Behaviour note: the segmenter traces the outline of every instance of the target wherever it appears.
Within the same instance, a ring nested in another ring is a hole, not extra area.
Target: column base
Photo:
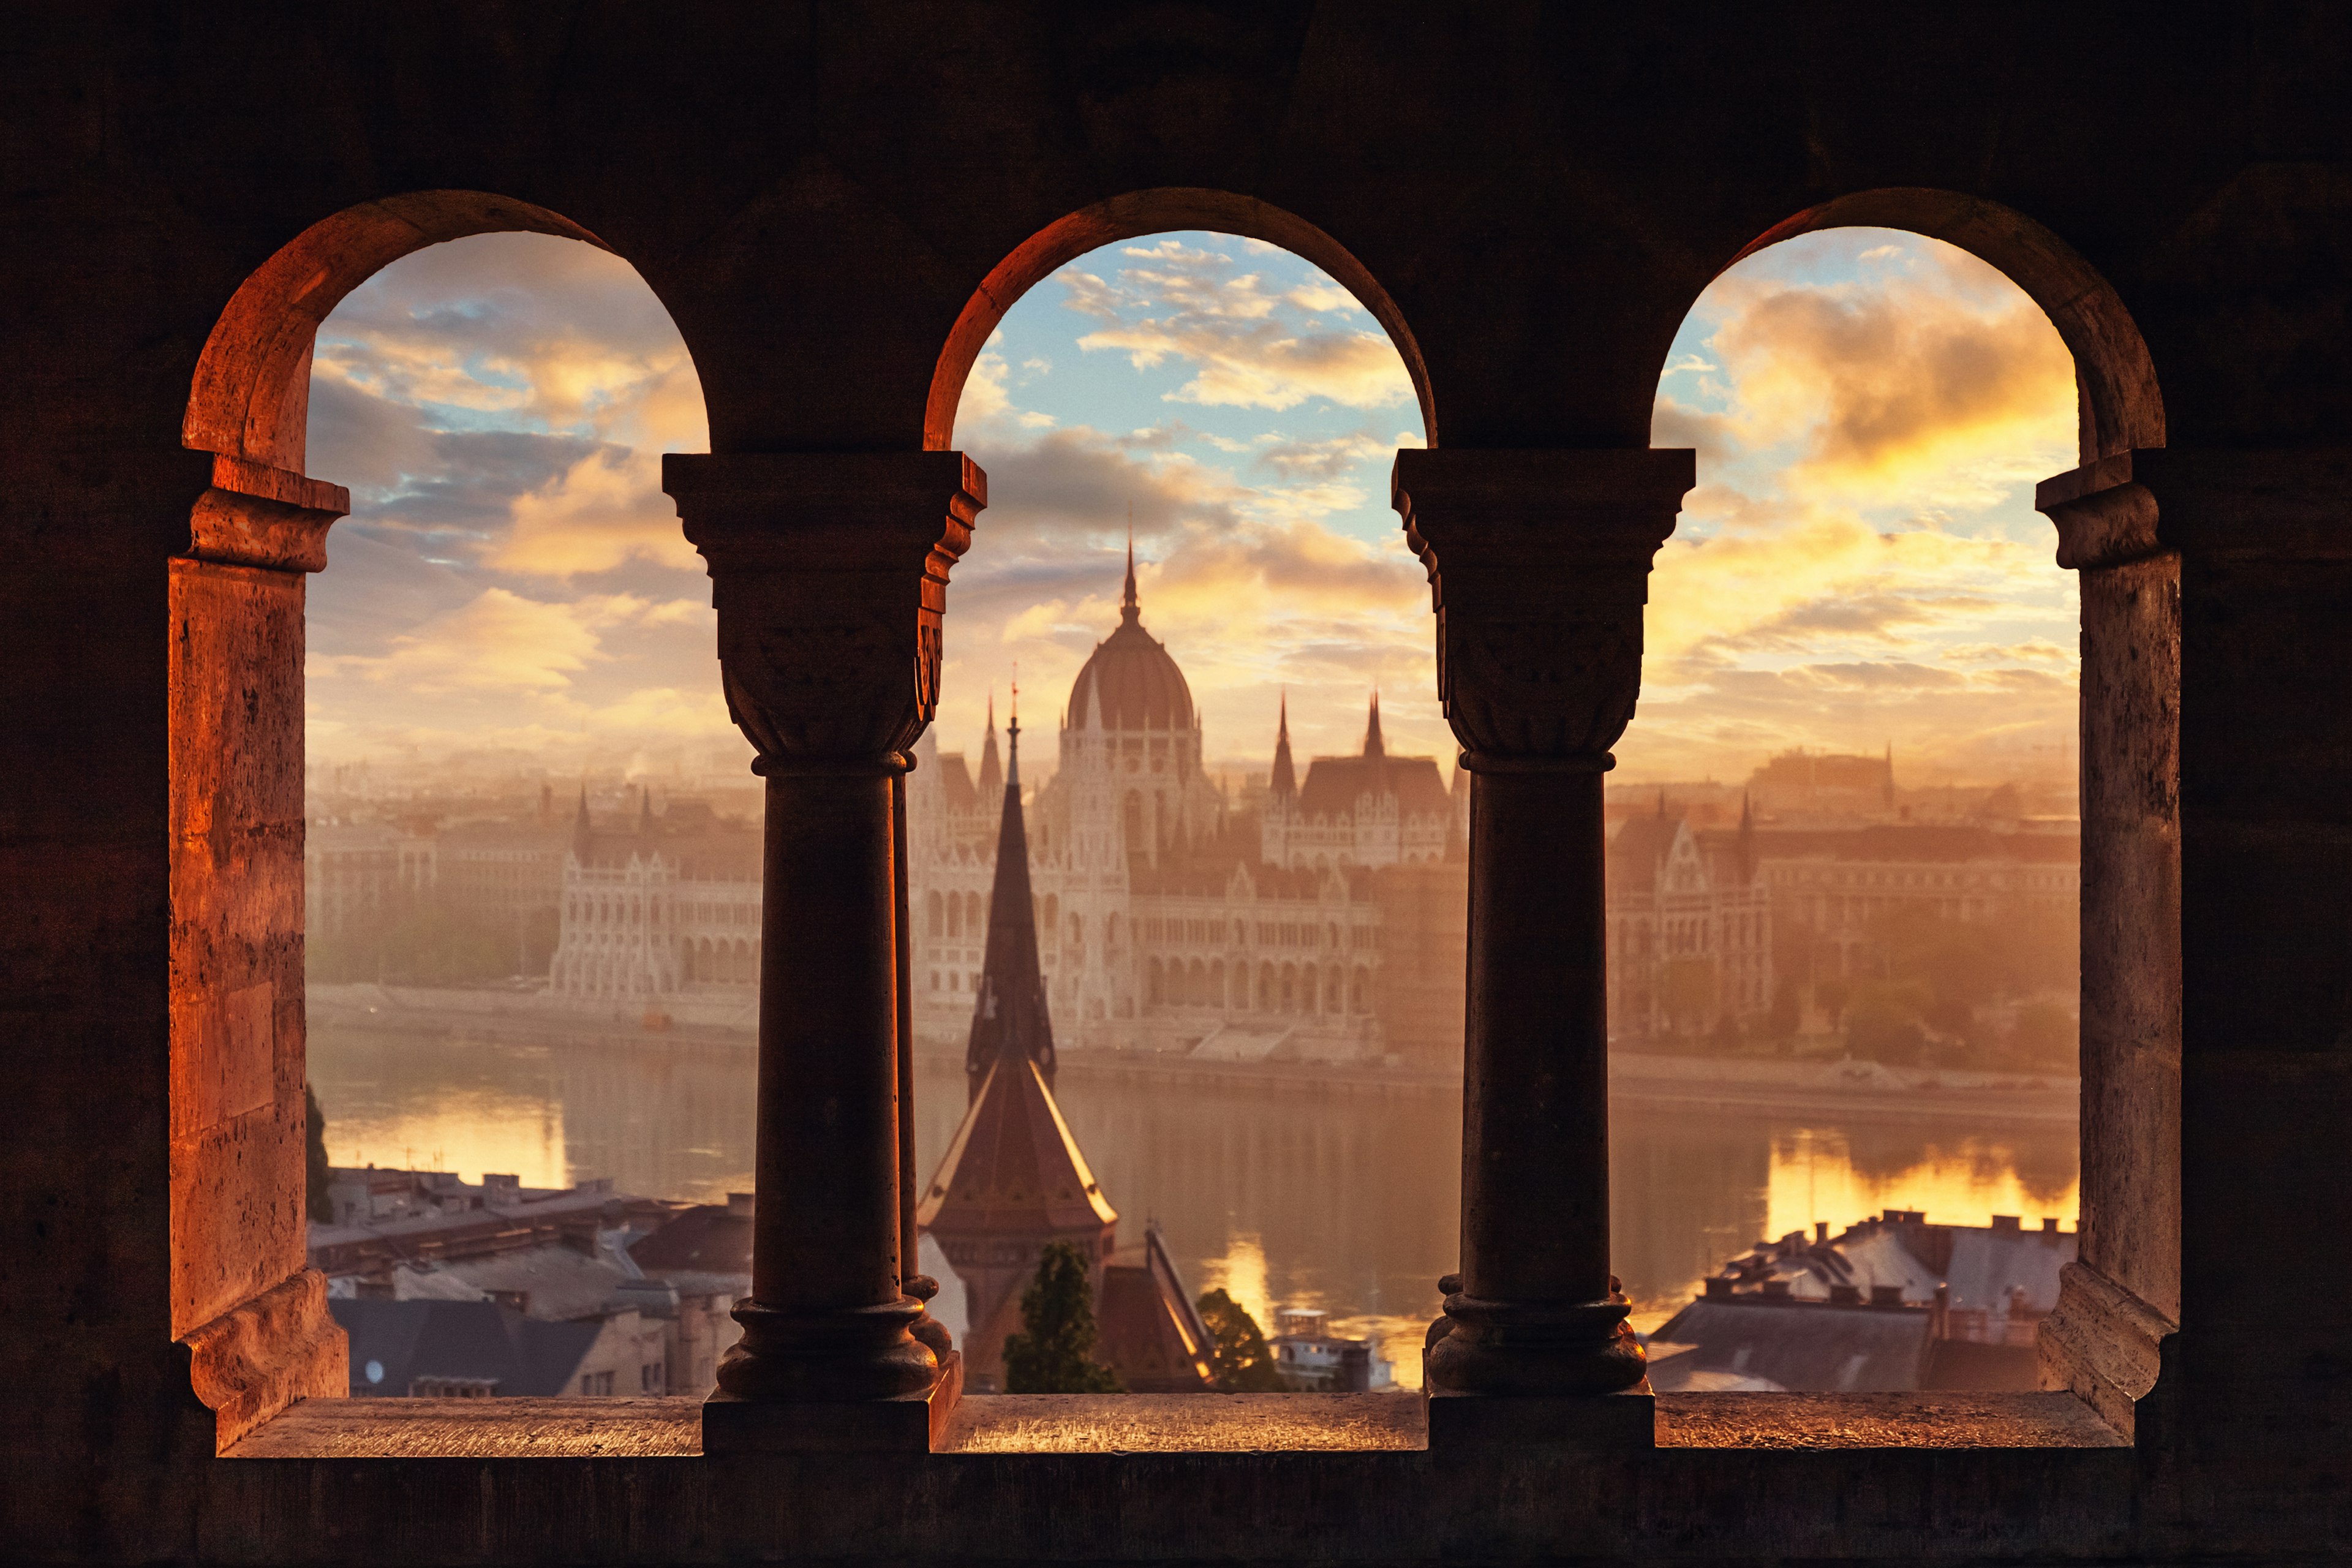
[[[961,1398],[963,1368],[961,1354],[950,1351],[940,1360],[939,1377],[928,1391],[876,1400],[749,1400],[718,1391],[705,1400],[702,1417],[703,1450],[706,1456],[813,1452],[854,1453],[924,1453],[933,1449]]]
[[[1425,1388],[1424,1398],[1430,1449],[1434,1455],[1505,1447],[1541,1447],[1609,1453],[1654,1449],[1654,1397],[1645,1376],[1638,1384],[1614,1393],[1595,1394],[1471,1394]]]

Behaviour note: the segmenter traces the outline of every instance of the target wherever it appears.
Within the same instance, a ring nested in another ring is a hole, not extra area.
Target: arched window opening
[[[1925,1378],[1961,1358],[2004,1388],[2038,1387],[2037,1326],[2059,1307],[2057,1259],[2074,1258],[2082,1186],[2071,1118],[2078,1093],[2081,616],[2075,574],[2056,567],[2034,487],[2136,420],[2129,376],[2086,369],[2028,288],[1958,246],[1894,228],[1828,227],[1752,250],[1700,296],[1675,341],[1659,385],[1653,445],[1697,448],[1697,480],[1650,577],[1640,712],[1619,743],[1606,795],[1613,1257],[1641,1327],[1700,1347],[1655,1369],[1655,1387],[1837,1391],[1759,1342],[1740,1345],[1722,1295],[1790,1290],[1792,1333],[1843,1302],[1841,1262],[1891,1241],[1941,1278],[1951,1248],[1989,1247],[2000,1279],[1906,1292],[1936,1315]],[[1768,1081],[1783,1110],[1666,1119],[1667,1083],[1696,1070],[1763,1108]],[[1763,1184],[1664,1184],[1640,1173],[1696,1158],[1765,1171]],[[1943,1104],[1968,1085],[1967,1118],[1885,1124],[1854,1096],[1866,1080],[1884,1103]],[[1716,1237],[1766,1237],[1762,1248],[1725,1251]]]
[[[309,1194],[313,1216],[435,1244],[433,1264],[413,1263],[414,1247],[313,1248],[352,1349],[352,1395],[407,1395],[459,1372],[434,1325],[399,1321],[431,1298],[498,1291],[540,1253],[485,1250],[479,1211],[603,1179],[633,1227],[657,1229],[674,1203],[718,1202],[750,1184],[752,1136],[748,1057],[658,1062],[615,1051],[682,1023],[737,1027],[755,994],[760,862],[759,786],[717,687],[706,574],[660,488],[660,454],[708,446],[700,389],[685,342],[642,277],[572,224],[528,205],[469,193],[428,193],[355,209],[314,228],[247,282],[205,351],[184,438],[279,488],[347,486],[352,502],[297,606],[307,644],[307,1056],[332,1175]],[[714,1363],[647,1319],[609,1317],[599,1368],[551,1367],[497,1386],[499,1395],[703,1392],[688,1367]],[[515,1343],[564,1339],[572,1313],[544,1294],[503,1296]],[[396,1047],[360,1025],[379,985],[408,999]],[[524,1031],[480,1030],[484,991],[505,1011],[543,1014]],[[548,1267],[582,1266],[550,1236]]]

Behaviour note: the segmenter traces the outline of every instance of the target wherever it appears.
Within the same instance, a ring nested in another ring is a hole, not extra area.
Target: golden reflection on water
[[[1967,1138],[1926,1145],[1916,1162],[1895,1169],[1866,1170],[1858,1166],[1850,1138],[1841,1132],[1802,1129],[1773,1139],[1763,1240],[1801,1230],[1810,1234],[1817,1222],[1829,1222],[1833,1236],[1858,1220],[1895,1208],[1923,1211],[1931,1223],[1983,1226],[1997,1214],[2022,1216],[2031,1227],[2042,1216],[2053,1216],[2072,1229],[2079,1213],[2080,1176],[2070,1169],[2063,1182],[2047,1176],[2037,1181],[2013,1144],[1998,1139]]]
[[[1223,1255],[1201,1259],[1199,1294],[1222,1289],[1254,1319],[1269,1337],[1275,1332],[1265,1249],[1259,1234],[1229,1234]],[[1296,1300],[1285,1304],[1302,1307],[1316,1304]]]
[[[384,1113],[330,1117],[325,1138],[331,1164],[455,1171],[467,1182],[478,1183],[485,1173],[515,1173],[524,1186],[565,1187],[572,1183],[566,1154],[562,1105],[558,1100],[482,1089],[450,1089],[431,1104],[406,1103]]]

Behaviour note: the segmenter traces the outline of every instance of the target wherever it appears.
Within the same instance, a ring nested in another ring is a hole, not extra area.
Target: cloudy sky
[[[1653,438],[1700,448],[1700,483],[1653,582],[1646,691],[1618,777],[1738,777],[1777,748],[1896,748],[1909,778],[2005,776],[2071,731],[2074,683],[2073,588],[2030,501],[2032,480],[2073,465],[2072,370],[2047,321],[2000,277],[1948,247],[1885,231],[1842,230],[1774,247],[1718,280],[1696,305],[1665,368]],[[992,690],[1002,701],[1017,669],[1031,721],[1055,717],[1085,655],[1114,625],[1130,510],[1148,626],[1177,654],[1202,710],[1212,760],[1263,768],[1282,690],[1303,752],[1354,750],[1376,686],[1391,747],[1450,755],[1433,699],[1427,588],[1384,501],[1392,450],[1423,438],[1410,384],[1376,322],[1319,270],[1257,242],[1186,233],[1095,251],[1038,286],[1007,316],[968,386],[955,438],[988,469],[992,501],[950,589],[941,744],[973,747]],[[384,269],[321,328],[313,381],[310,471],[354,489],[310,598],[310,742],[314,763],[475,757],[530,768],[692,772],[742,754],[718,697],[707,583],[658,485],[658,453],[708,447],[692,363],[664,310],[627,265],[583,244],[502,235],[437,246]]]

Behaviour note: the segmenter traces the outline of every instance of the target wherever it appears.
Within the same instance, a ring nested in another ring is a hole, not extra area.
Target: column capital
[[[1430,578],[1436,618],[1439,692],[1443,708],[1475,771],[1538,762],[1598,768],[1633,715],[1638,692],[1647,574],[1695,479],[1695,452],[1687,448],[1488,450],[1402,449],[1392,471],[1392,503]]]
[[[2352,487],[2352,448],[2158,448],[2118,452],[2042,481],[2037,487],[2035,506],[2052,520],[2059,534],[2057,563],[2072,570],[2095,570],[2175,551],[2195,555],[2287,561],[2352,560],[2352,534],[2342,527],[2342,498]]]
[[[327,566],[326,536],[331,524],[351,511],[350,493],[345,488],[247,458],[212,453],[211,484],[196,500],[191,514],[189,544],[183,554],[190,559],[285,572],[316,573]]]
[[[910,745],[936,711],[945,589],[950,569],[969,545],[973,520],[986,503],[985,475],[958,452],[666,454],[663,488],[675,500],[688,538],[709,563],[724,689],[731,716],[760,754],[761,769],[871,764]]]

